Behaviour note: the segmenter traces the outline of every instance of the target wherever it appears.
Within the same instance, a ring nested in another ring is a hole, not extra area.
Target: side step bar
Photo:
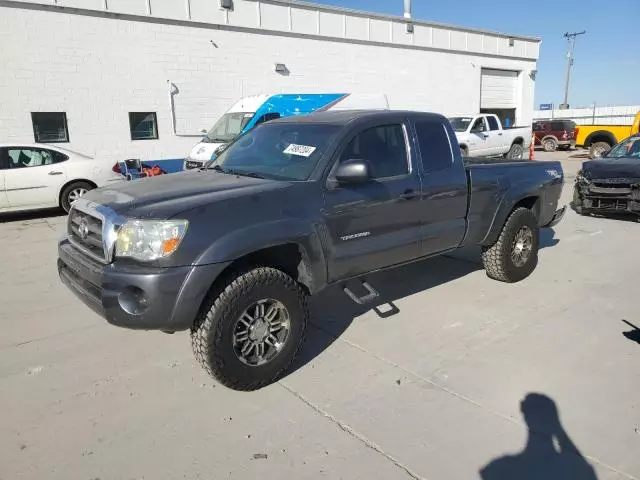
[[[355,303],[360,305],[364,305],[371,302],[378,297],[379,297],[379,293],[365,281],[362,279],[361,284],[368,292],[365,296],[359,297],[351,290],[346,286],[342,289]]]

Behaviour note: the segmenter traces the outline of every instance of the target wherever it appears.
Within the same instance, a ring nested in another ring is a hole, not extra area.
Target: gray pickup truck
[[[540,227],[556,225],[565,211],[557,208],[564,180],[560,162],[462,159],[454,131],[445,117],[435,114],[396,111],[354,112],[342,111],[276,120],[259,126],[234,141],[216,160],[202,169],[124,183],[91,191],[75,203],[69,214],[67,235],[59,243],[58,271],[61,279],[81,300],[110,323],[125,328],[170,331],[190,330],[194,354],[209,374],[228,387],[240,390],[257,389],[276,380],[291,364],[302,344],[307,320],[307,298],[330,285],[340,285],[357,304],[375,304],[377,293],[364,279],[365,274],[470,246],[481,246],[487,276],[507,283],[522,280],[536,268]],[[365,293],[358,297],[354,283]]]

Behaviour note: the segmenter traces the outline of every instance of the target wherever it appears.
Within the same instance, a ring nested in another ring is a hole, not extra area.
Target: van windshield
[[[204,139],[205,143],[228,143],[234,140],[239,135],[242,130],[253,117],[255,113],[245,112],[225,113],[209,131]]]
[[[473,118],[469,117],[453,117],[448,119],[451,124],[454,131],[459,132],[465,132],[469,126]]]
[[[237,141],[232,144],[211,163],[207,167],[225,173],[281,180],[307,180],[315,168],[319,160],[330,145],[333,137],[340,130],[339,126],[324,124],[287,123],[267,123],[252,129],[241,136]]]

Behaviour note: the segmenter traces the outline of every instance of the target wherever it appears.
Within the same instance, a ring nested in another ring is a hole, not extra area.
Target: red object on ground
[[[156,176],[161,175],[164,173],[161,168],[157,165],[152,166],[154,167],[147,168],[143,167],[142,170],[142,175],[146,177]]]

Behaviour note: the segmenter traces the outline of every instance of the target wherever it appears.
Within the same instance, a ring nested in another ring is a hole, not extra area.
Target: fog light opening
[[[133,315],[140,315],[144,313],[148,306],[148,300],[142,289],[134,286],[131,286],[126,288],[123,292],[118,295],[118,301],[121,308],[127,313]]]

